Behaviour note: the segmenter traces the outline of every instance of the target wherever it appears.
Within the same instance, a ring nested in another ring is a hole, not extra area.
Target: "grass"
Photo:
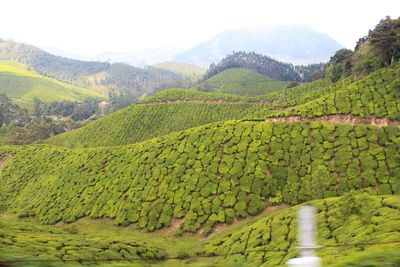
[[[81,101],[85,98],[91,97],[93,98],[104,99],[105,97],[92,90],[79,87],[43,76],[29,69],[25,66],[14,62],[4,61],[0,61],[0,93],[4,93],[8,96],[13,99],[14,102],[26,108],[32,108],[32,102],[33,98],[38,97],[44,102],[61,101],[59,100]]]

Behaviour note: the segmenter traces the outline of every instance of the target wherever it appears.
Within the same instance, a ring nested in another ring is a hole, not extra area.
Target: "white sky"
[[[102,52],[125,52],[143,48],[155,48],[167,46],[190,46],[207,39],[224,30],[244,26],[269,25],[308,24],[318,31],[327,33],[346,47],[353,48],[358,38],[363,36],[388,14],[393,18],[400,16],[400,0],[394,0],[278,0],[272,1],[262,0],[147,0],[30,0],[2,0],[0,6],[0,39],[12,39],[40,46],[53,47],[80,55],[93,56]]]

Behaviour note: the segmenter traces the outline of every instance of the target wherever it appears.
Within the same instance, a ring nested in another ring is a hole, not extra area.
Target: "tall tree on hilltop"
[[[385,19],[381,20],[374,30],[370,32],[369,37],[370,42],[377,52],[382,56],[383,60],[384,66],[388,66],[394,63],[398,59],[400,58],[400,18],[392,20],[390,17],[386,17]]]

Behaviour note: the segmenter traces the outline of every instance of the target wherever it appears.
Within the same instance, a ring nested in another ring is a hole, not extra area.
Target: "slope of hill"
[[[59,80],[64,81],[71,82],[77,85],[91,88],[106,95],[110,90],[125,89],[137,97],[141,95],[146,94],[170,87],[179,85],[182,78],[181,75],[176,74],[169,71],[151,67],[144,69],[134,67],[127,64],[119,63],[112,64],[104,62],[93,62],[70,59],[50,54],[31,45],[21,44],[11,41],[6,41],[0,40],[0,59],[5,60],[14,60],[26,65],[40,74]]]
[[[77,234],[72,231],[68,231],[59,227],[41,225],[30,222],[5,219],[0,218],[0,262],[9,257],[15,260],[15,256],[19,256],[16,260],[33,257],[39,260],[38,264],[46,264],[39,259],[53,261],[68,262],[84,262],[88,264],[98,261],[119,261],[123,259],[138,261],[143,264],[145,260],[158,260],[163,259],[166,255],[164,251],[158,248],[150,246],[143,242],[128,237],[124,238],[115,238],[102,236],[86,235],[81,235]]]
[[[227,69],[234,68],[246,68],[266,75],[276,80],[287,81],[295,81],[308,82],[314,80],[316,76],[322,76],[324,72],[324,64],[313,64],[305,66],[301,65],[299,66],[295,66],[291,64],[278,61],[270,57],[252,52],[233,52],[233,54],[229,54],[222,59],[218,64],[211,64],[210,67],[205,75],[205,78],[209,78]]]
[[[249,115],[266,107],[260,104],[239,102],[225,103],[206,102],[170,103],[141,104],[136,104],[99,119],[94,122],[76,130],[52,137],[45,142],[47,143],[57,145],[72,147],[101,146],[108,146],[130,144],[174,132],[214,122],[241,118],[245,115]]]
[[[286,117],[290,116],[309,117],[307,118],[335,115],[350,115],[362,118],[385,118],[393,120],[400,120],[400,65],[389,68],[384,68],[374,72],[366,77],[341,88],[341,89],[322,96],[313,100],[287,110],[273,114],[273,116],[277,116]]]
[[[238,68],[231,68],[223,71],[215,75],[204,81],[200,82],[199,86],[200,90],[210,92],[214,92],[234,94],[251,96],[254,95],[263,95],[274,91],[278,91],[282,89],[286,88],[289,83],[284,81],[276,81],[269,77],[264,75],[248,69]]]
[[[198,80],[199,79],[205,74],[206,70],[206,69],[200,67],[192,64],[190,64],[175,62],[167,61],[169,62],[163,62],[152,65],[153,66],[160,69],[164,69],[184,76],[194,80]]]
[[[62,260],[73,261],[100,266],[116,266],[114,262],[119,261],[118,266],[170,266],[187,266],[189,259],[191,265],[198,266],[283,266],[288,259],[296,255],[296,213],[298,206],[290,207],[281,204],[277,210],[268,209],[258,216],[238,221],[233,225],[226,225],[211,237],[203,237],[199,235],[176,235],[173,228],[163,232],[146,233],[138,231],[130,227],[116,227],[106,220],[83,219],[69,225],[46,226],[40,225],[29,219],[17,219],[9,215],[0,215],[0,237],[1,260],[21,260],[27,262],[33,259],[39,264],[46,264],[46,266],[60,266]],[[332,267],[357,266],[368,263],[368,266],[375,267],[381,266],[396,267],[400,261],[398,224],[400,213],[398,196],[385,196],[379,197],[363,195],[347,196],[307,202],[317,208],[318,244],[323,246],[317,251],[324,265]],[[184,255],[191,258],[186,259],[174,255]],[[53,260],[53,264],[44,260]],[[21,266],[14,262],[14,266]],[[61,266],[69,266],[65,263]]]
[[[345,197],[320,200],[309,203],[317,208],[318,245],[323,246],[318,251],[318,256],[322,258],[322,266],[395,266],[400,262],[399,246],[400,234],[399,230],[400,224],[400,196],[376,197],[346,195]],[[240,228],[228,229],[212,238],[205,247],[207,255],[224,255],[223,260],[227,265],[237,263],[249,264],[255,266],[286,266],[287,261],[296,256],[296,238],[297,230],[296,215],[297,207],[281,210]],[[382,260],[372,261],[374,253]],[[373,244],[380,243],[384,245],[363,245],[359,244]],[[361,262],[369,263],[366,265],[361,265]],[[397,253],[397,258],[391,256]]]
[[[31,107],[33,98],[38,97],[44,102],[67,100],[74,101],[82,101],[83,99],[88,97],[101,99],[105,97],[94,91],[62,82],[46,77],[26,68],[26,66],[14,62],[6,61],[0,61],[0,93],[4,93],[11,98],[18,104],[25,107]]]
[[[209,40],[194,47],[175,56],[175,61],[190,63],[202,66],[207,66],[222,59],[226,55],[235,51],[253,51],[257,53],[268,55],[286,62],[291,62],[295,64],[305,64],[326,62],[333,53],[343,47],[326,34],[316,32],[309,27],[304,25],[289,25],[287,26],[263,27],[252,27],[235,29],[218,34]]]
[[[338,92],[350,92],[353,84],[358,87],[367,86],[376,79],[378,85],[381,78],[379,73],[384,72],[392,73],[392,70],[381,70],[357,82],[353,76],[335,83],[324,80],[319,80],[274,92],[265,95],[252,97],[230,94],[201,92],[201,91],[182,89],[171,89],[160,92],[143,100],[140,104],[134,105],[116,113],[109,115],[82,128],[53,137],[46,142],[51,144],[74,147],[79,146],[104,146],[128,144],[152,138],[161,135],[213,122],[233,119],[260,120],[286,115],[291,109],[295,109],[329,95],[334,95]],[[395,76],[389,74],[382,82],[382,86],[389,87],[396,91],[393,86]],[[365,118],[363,114],[357,112],[358,119]],[[397,98],[393,95],[391,102],[398,103]],[[377,107],[382,104],[380,102],[376,102]],[[287,120],[293,120],[290,116]],[[319,109],[324,107],[318,105]],[[283,117],[278,120],[285,120]]]
[[[217,223],[232,223],[234,219],[260,213],[264,208],[281,202],[295,204],[310,200],[338,196],[350,190],[362,190],[377,194],[400,194],[400,182],[399,128],[352,125],[335,125],[324,123],[284,123],[231,121],[211,124],[167,135],[130,146],[80,149],[70,149],[45,145],[21,147],[3,147],[1,152],[4,164],[1,173],[0,202],[4,209],[19,213],[33,213],[44,223],[71,222],[86,216],[97,218],[105,217],[115,219],[115,224],[137,223],[139,228],[153,230],[170,225],[172,220],[180,219],[181,228],[185,231],[193,232],[202,228],[204,233],[210,233]]]

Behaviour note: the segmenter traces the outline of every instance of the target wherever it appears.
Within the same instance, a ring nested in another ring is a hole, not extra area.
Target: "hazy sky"
[[[91,56],[105,51],[116,52],[125,52],[142,48],[155,48],[167,46],[189,46],[205,40],[224,30],[244,26],[269,25],[308,24],[318,31],[327,33],[346,47],[353,48],[359,37],[366,35],[369,29],[374,27],[380,19],[387,15],[396,18],[400,15],[400,0],[357,0],[278,0],[274,1],[260,0],[143,0],[139,1],[129,0],[2,0],[0,7],[0,38],[26,42],[39,46],[53,47],[81,55]]]

